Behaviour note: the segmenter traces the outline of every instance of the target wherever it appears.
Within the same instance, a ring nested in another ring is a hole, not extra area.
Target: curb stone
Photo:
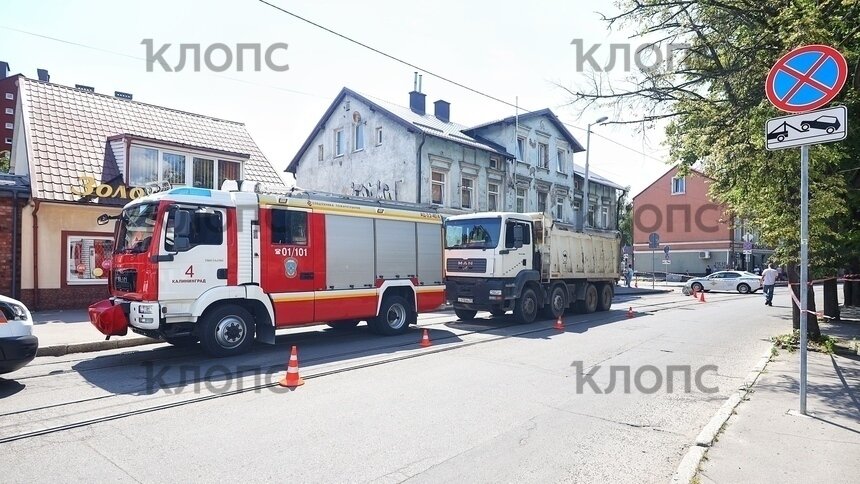
[[[772,346],[758,361],[751,372],[747,375],[739,389],[730,395],[697,436],[694,443],[687,451],[672,478],[672,482],[688,484],[697,475],[699,466],[707,451],[711,447],[720,431],[729,419],[738,405],[750,392],[753,386],[771,358]]]
[[[52,356],[56,357],[76,353],[82,353],[132,347],[150,344],[164,343],[163,341],[146,337],[135,337],[131,338],[79,343],[54,345],[39,347],[36,354],[37,357],[48,356]]]

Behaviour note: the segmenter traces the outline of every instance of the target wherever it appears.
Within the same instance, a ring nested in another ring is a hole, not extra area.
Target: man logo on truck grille
[[[298,260],[291,258],[285,259],[284,265],[285,269],[285,273],[288,278],[293,278],[296,276],[298,267]]]
[[[458,261],[458,268],[467,270],[472,268],[473,264],[473,260],[467,260],[463,259]]]

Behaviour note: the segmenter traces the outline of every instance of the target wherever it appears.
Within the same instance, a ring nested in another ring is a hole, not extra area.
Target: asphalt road
[[[618,299],[609,313],[566,316],[564,332],[552,328],[553,320],[521,325],[480,312],[478,321],[464,324],[449,313],[422,314],[418,324],[430,330],[433,347],[419,348],[420,330],[389,338],[370,335],[363,326],[347,333],[314,326],[280,333],[276,346],[259,345],[250,356],[211,360],[196,350],[157,345],[95,353],[40,358],[0,383],[0,460],[5,482],[60,481],[148,482],[221,480],[327,482],[499,482],[504,481],[667,482],[696,435],[769,347],[768,337],[791,329],[787,290],[779,288],[774,308],[764,307],[762,295],[708,294],[706,304],[675,293]],[[307,384],[291,392],[270,386],[281,377],[292,344],[298,345],[301,373]],[[690,370],[691,391],[685,392],[683,372],[672,372],[673,392],[667,389],[667,366],[686,365]],[[594,388],[577,372],[577,361],[594,382]],[[604,393],[614,373],[618,378],[612,392]],[[624,391],[624,374],[630,375],[630,391]],[[637,313],[631,320],[625,313],[631,305]],[[702,369],[701,385],[696,385],[695,374]],[[656,386],[655,367],[663,382]],[[609,366],[628,368],[613,373]]]

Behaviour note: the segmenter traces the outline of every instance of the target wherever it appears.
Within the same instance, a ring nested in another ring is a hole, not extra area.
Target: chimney
[[[415,72],[414,83],[414,90],[409,93],[409,106],[412,111],[420,115],[425,115],[426,112],[425,107],[426,102],[425,101],[426,95],[420,92],[421,87],[420,84],[420,77],[417,72]]]
[[[50,76],[47,70],[45,69],[37,69],[37,76],[39,81],[48,82],[50,82]]]
[[[4,61],[0,61],[0,79],[5,79],[8,75],[10,68],[8,63]]]
[[[441,99],[434,102],[434,114],[436,118],[443,122],[448,123],[450,119],[450,103]]]
[[[133,95],[130,93],[123,92],[119,91],[115,91],[115,97],[122,99],[131,100],[133,99]]]

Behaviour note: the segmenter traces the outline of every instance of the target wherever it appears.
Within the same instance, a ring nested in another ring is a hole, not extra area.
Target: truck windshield
[[[156,222],[157,208],[156,204],[149,203],[134,206],[123,210],[119,223],[120,225],[117,240],[116,252],[128,252],[135,253],[144,252],[148,249],[151,242],[154,229]]]
[[[464,248],[485,249],[495,248],[498,245],[501,225],[501,218],[487,218],[485,219],[449,220],[445,222],[446,244],[446,249],[460,249]]]

